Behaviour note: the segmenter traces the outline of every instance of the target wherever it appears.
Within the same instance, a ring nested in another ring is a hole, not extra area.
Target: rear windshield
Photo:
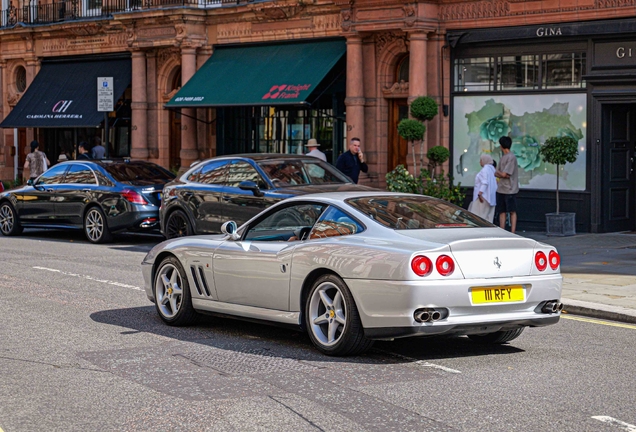
[[[117,182],[123,182],[150,181],[160,183],[172,180],[175,176],[170,172],[154,164],[148,163],[141,164],[137,163],[116,163],[112,164],[104,164],[103,167]]]
[[[493,227],[494,225],[455,205],[439,199],[423,196],[373,196],[347,199],[345,202],[375,221],[386,227],[399,230],[418,229],[449,228]]]
[[[286,160],[282,159],[272,160],[262,160],[257,162],[275,186],[286,186],[316,184],[335,184],[350,183],[350,180],[332,166],[314,158],[309,159],[294,159]]]

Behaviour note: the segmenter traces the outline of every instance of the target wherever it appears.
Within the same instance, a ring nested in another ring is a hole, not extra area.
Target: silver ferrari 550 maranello
[[[328,355],[354,355],[366,351],[374,341],[410,336],[465,335],[476,342],[502,344],[518,337],[525,327],[538,327],[557,323],[560,317],[562,280],[559,255],[553,247],[505,231],[453,204],[426,196],[385,192],[339,192],[307,195],[285,200],[267,209],[240,227],[231,221],[224,223],[221,235],[186,237],[166,241],[153,248],[143,260],[142,267],[147,295],[166,324],[178,326],[192,324],[199,313],[213,313],[298,326],[306,330],[317,349]]]

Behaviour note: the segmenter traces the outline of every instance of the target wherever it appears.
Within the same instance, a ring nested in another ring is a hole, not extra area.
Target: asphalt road
[[[411,431],[636,431],[634,353],[636,326],[568,315],[555,326],[526,330],[521,337],[506,346],[479,346],[464,338],[440,339],[409,339],[378,343],[368,355],[351,358],[329,358],[315,351],[304,333],[253,323],[209,317],[192,328],[171,328],[163,325],[144,293],[139,264],[146,252],[161,238],[150,236],[121,236],[111,245],[90,245],[80,233],[29,231],[19,238],[0,237],[0,431],[254,431]]]

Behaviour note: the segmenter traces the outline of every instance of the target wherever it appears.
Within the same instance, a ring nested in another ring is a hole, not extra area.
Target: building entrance
[[[602,227],[604,232],[612,232],[632,230],[636,227],[636,193],[634,169],[636,165],[634,161],[636,140],[636,103],[628,104],[604,104],[602,108],[602,192]]]

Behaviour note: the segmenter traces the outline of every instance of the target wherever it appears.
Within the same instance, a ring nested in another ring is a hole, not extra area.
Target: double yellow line
[[[596,324],[611,326],[636,330],[636,325],[630,324],[617,323],[606,321],[591,318],[587,318],[578,316],[574,316],[562,314],[560,318],[567,319],[577,321],[586,322]]]

